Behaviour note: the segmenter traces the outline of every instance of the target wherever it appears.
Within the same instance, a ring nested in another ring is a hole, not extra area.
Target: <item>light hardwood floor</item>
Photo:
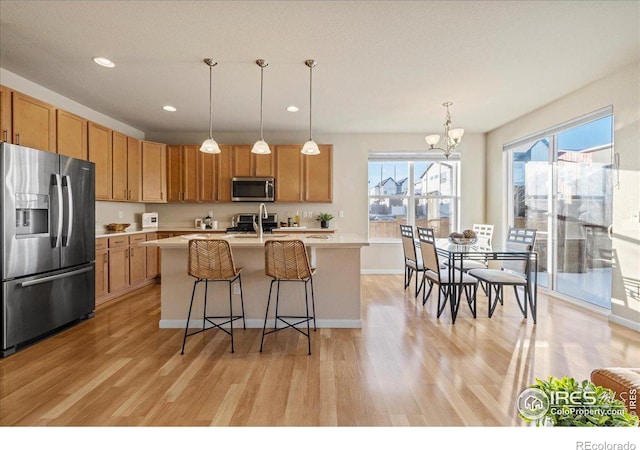
[[[487,318],[486,298],[479,294],[477,319],[473,319],[463,303],[456,325],[451,325],[447,311],[439,320],[435,318],[435,302],[430,300],[424,308],[402,284],[402,276],[372,275],[362,277],[362,329],[320,329],[312,335],[312,356],[306,355],[306,338],[291,330],[266,337],[264,354],[258,353],[261,329],[236,330],[236,352],[231,355],[228,337],[216,330],[189,338],[184,356],[179,355],[183,330],[159,329],[159,286],[148,287],[117,301],[99,307],[94,318],[0,361],[0,426],[210,426],[522,426],[515,406],[518,394],[538,377],[563,376],[586,379],[594,368],[608,366],[640,366],[639,333],[611,323],[602,317],[540,294],[538,324],[523,319],[510,295],[491,319]]]

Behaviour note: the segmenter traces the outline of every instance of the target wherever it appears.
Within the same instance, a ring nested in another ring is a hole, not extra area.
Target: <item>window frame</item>
[[[459,229],[459,224],[461,199],[460,192],[460,178],[461,162],[459,157],[448,158],[428,156],[418,153],[369,153],[367,169],[368,173],[368,179],[370,179],[370,162],[391,163],[397,163],[406,162],[408,170],[408,186],[406,195],[399,195],[371,194],[368,186],[367,191],[367,232],[368,240],[375,243],[400,242],[401,237],[392,237],[374,238],[370,237],[371,226],[370,213],[371,201],[378,199],[399,200],[407,202],[406,223],[415,227],[416,221],[416,202],[420,200],[436,199],[441,200],[449,200],[450,205],[450,222],[452,229]],[[415,187],[416,179],[415,172],[415,163],[435,163],[451,165],[451,184],[453,192],[447,195],[425,194],[415,194]]]

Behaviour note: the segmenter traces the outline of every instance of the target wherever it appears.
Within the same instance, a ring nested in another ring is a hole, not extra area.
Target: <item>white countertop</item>
[[[303,241],[306,246],[322,248],[357,248],[370,245],[367,240],[355,234],[349,233],[336,233],[334,234],[320,234],[316,235],[312,234],[295,235],[283,234],[267,234],[261,239],[247,235],[229,234],[213,237],[216,239],[227,239],[231,247],[242,248],[262,248],[267,240],[279,240],[298,239]],[[156,246],[162,248],[187,248],[189,239],[211,239],[211,236],[203,233],[194,233],[194,234],[150,241],[139,244],[145,246]]]
[[[100,233],[96,233],[96,239],[103,238],[132,235],[144,233],[165,232],[190,232],[195,234],[198,233],[209,233],[226,234],[226,229],[212,229],[202,230],[191,227],[161,227],[157,228],[151,228],[137,229],[129,231],[126,230],[122,232],[111,232],[107,231]],[[278,228],[273,230],[274,233],[334,233],[338,231],[335,228],[331,229],[300,227],[286,227],[284,228]]]

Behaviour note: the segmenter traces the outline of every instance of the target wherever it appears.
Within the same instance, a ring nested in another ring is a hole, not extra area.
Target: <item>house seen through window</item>
[[[368,175],[369,225],[369,239],[376,240],[400,239],[399,224],[408,224],[433,228],[437,237],[445,237],[457,227],[459,201],[458,192],[458,183],[459,161],[430,161],[415,155],[393,159],[389,156],[382,157],[372,153],[369,158]]]

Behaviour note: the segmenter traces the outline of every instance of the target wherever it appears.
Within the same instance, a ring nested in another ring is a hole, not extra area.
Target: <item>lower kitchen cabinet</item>
[[[96,238],[96,304],[102,303],[154,282],[158,272],[158,266],[157,247],[142,248],[139,244],[147,240],[147,236],[155,233],[126,235],[109,238]]]
[[[95,262],[95,282],[96,294],[95,292],[96,299],[103,297],[109,292],[109,280],[108,276],[109,274],[108,241],[106,238],[100,238],[96,239]]]
[[[146,279],[152,279],[157,277],[159,273],[159,255],[159,251],[158,247],[146,247]],[[146,233],[146,240],[150,241],[158,239],[157,233]]]

